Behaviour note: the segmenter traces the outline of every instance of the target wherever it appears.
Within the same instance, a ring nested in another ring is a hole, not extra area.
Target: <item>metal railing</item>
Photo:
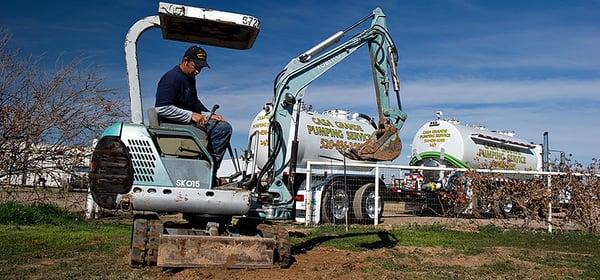
[[[552,232],[556,224],[562,227],[576,227],[576,221],[570,216],[570,212],[590,208],[580,203],[598,203],[599,198],[595,196],[596,189],[584,188],[593,180],[597,186],[599,175],[580,172],[548,172],[490,169],[474,169],[357,163],[317,162],[312,161],[307,163],[307,173],[305,187],[299,191],[305,193],[304,220],[305,225],[328,224],[370,224],[377,225],[383,221],[397,217],[420,217],[441,216],[449,218],[522,220],[525,224],[534,220]],[[573,199],[586,200],[585,196],[589,196],[588,201],[577,201],[581,204],[573,204]]]

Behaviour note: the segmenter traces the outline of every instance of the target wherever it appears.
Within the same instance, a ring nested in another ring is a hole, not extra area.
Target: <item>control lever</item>
[[[202,124],[198,124],[198,126],[197,127],[206,131],[208,126],[209,122],[217,109],[219,109],[220,106],[218,104],[214,104],[212,108],[209,115],[206,120],[207,121]]]
[[[210,121],[210,120],[214,114],[216,110],[217,110],[221,107],[217,104],[213,105],[213,106],[207,119],[207,122]]]

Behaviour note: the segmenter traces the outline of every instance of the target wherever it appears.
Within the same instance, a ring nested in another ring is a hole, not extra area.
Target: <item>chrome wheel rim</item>
[[[375,195],[374,190],[367,195],[365,204],[366,212],[367,216],[371,219],[375,219],[376,215],[375,214]],[[379,200],[379,207],[378,212],[381,213],[382,208],[381,197]]]
[[[348,212],[348,208],[349,202],[348,197],[345,191],[340,189],[338,189],[333,192],[332,199],[332,213],[334,218],[340,220],[345,218]]]
[[[512,211],[513,207],[513,205],[512,201],[509,200],[505,201],[502,205],[502,209],[504,212],[505,213],[510,213]]]

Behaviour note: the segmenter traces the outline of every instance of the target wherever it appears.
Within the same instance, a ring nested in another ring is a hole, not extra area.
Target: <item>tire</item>
[[[485,200],[481,200],[477,201],[478,211],[480,219],[481,218],[498,218],[502,215],[501,210],[499,203],[487,199]]]
[[[374,223],[375,219],[375,183],[367,183],[359,188],[356,192],[354,197],[352,206],[353,208],[354,216],[357,222],[364,223]],[[382,220],[381,219],[384,207],[384,202],[380,195],[379,202],[378,221]]]
[[[346,214],[350,219],[350,206],[350,198],[343,183],[339,181],[335,181],[326,187],[321,204],[321,220],[323,223],[336,224],[346,224]]]

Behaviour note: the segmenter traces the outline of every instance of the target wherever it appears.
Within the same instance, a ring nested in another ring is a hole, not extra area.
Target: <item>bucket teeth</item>
[[[385,124],[383,128],[376,130],[366,142],[355,148],[350,148],[343,150],[338,150],[341,154],[350,159],[364,161],[391,161],[398,157],[401,151],[402,146],[400,138],[397,132],[397,128],[389,124]]]

